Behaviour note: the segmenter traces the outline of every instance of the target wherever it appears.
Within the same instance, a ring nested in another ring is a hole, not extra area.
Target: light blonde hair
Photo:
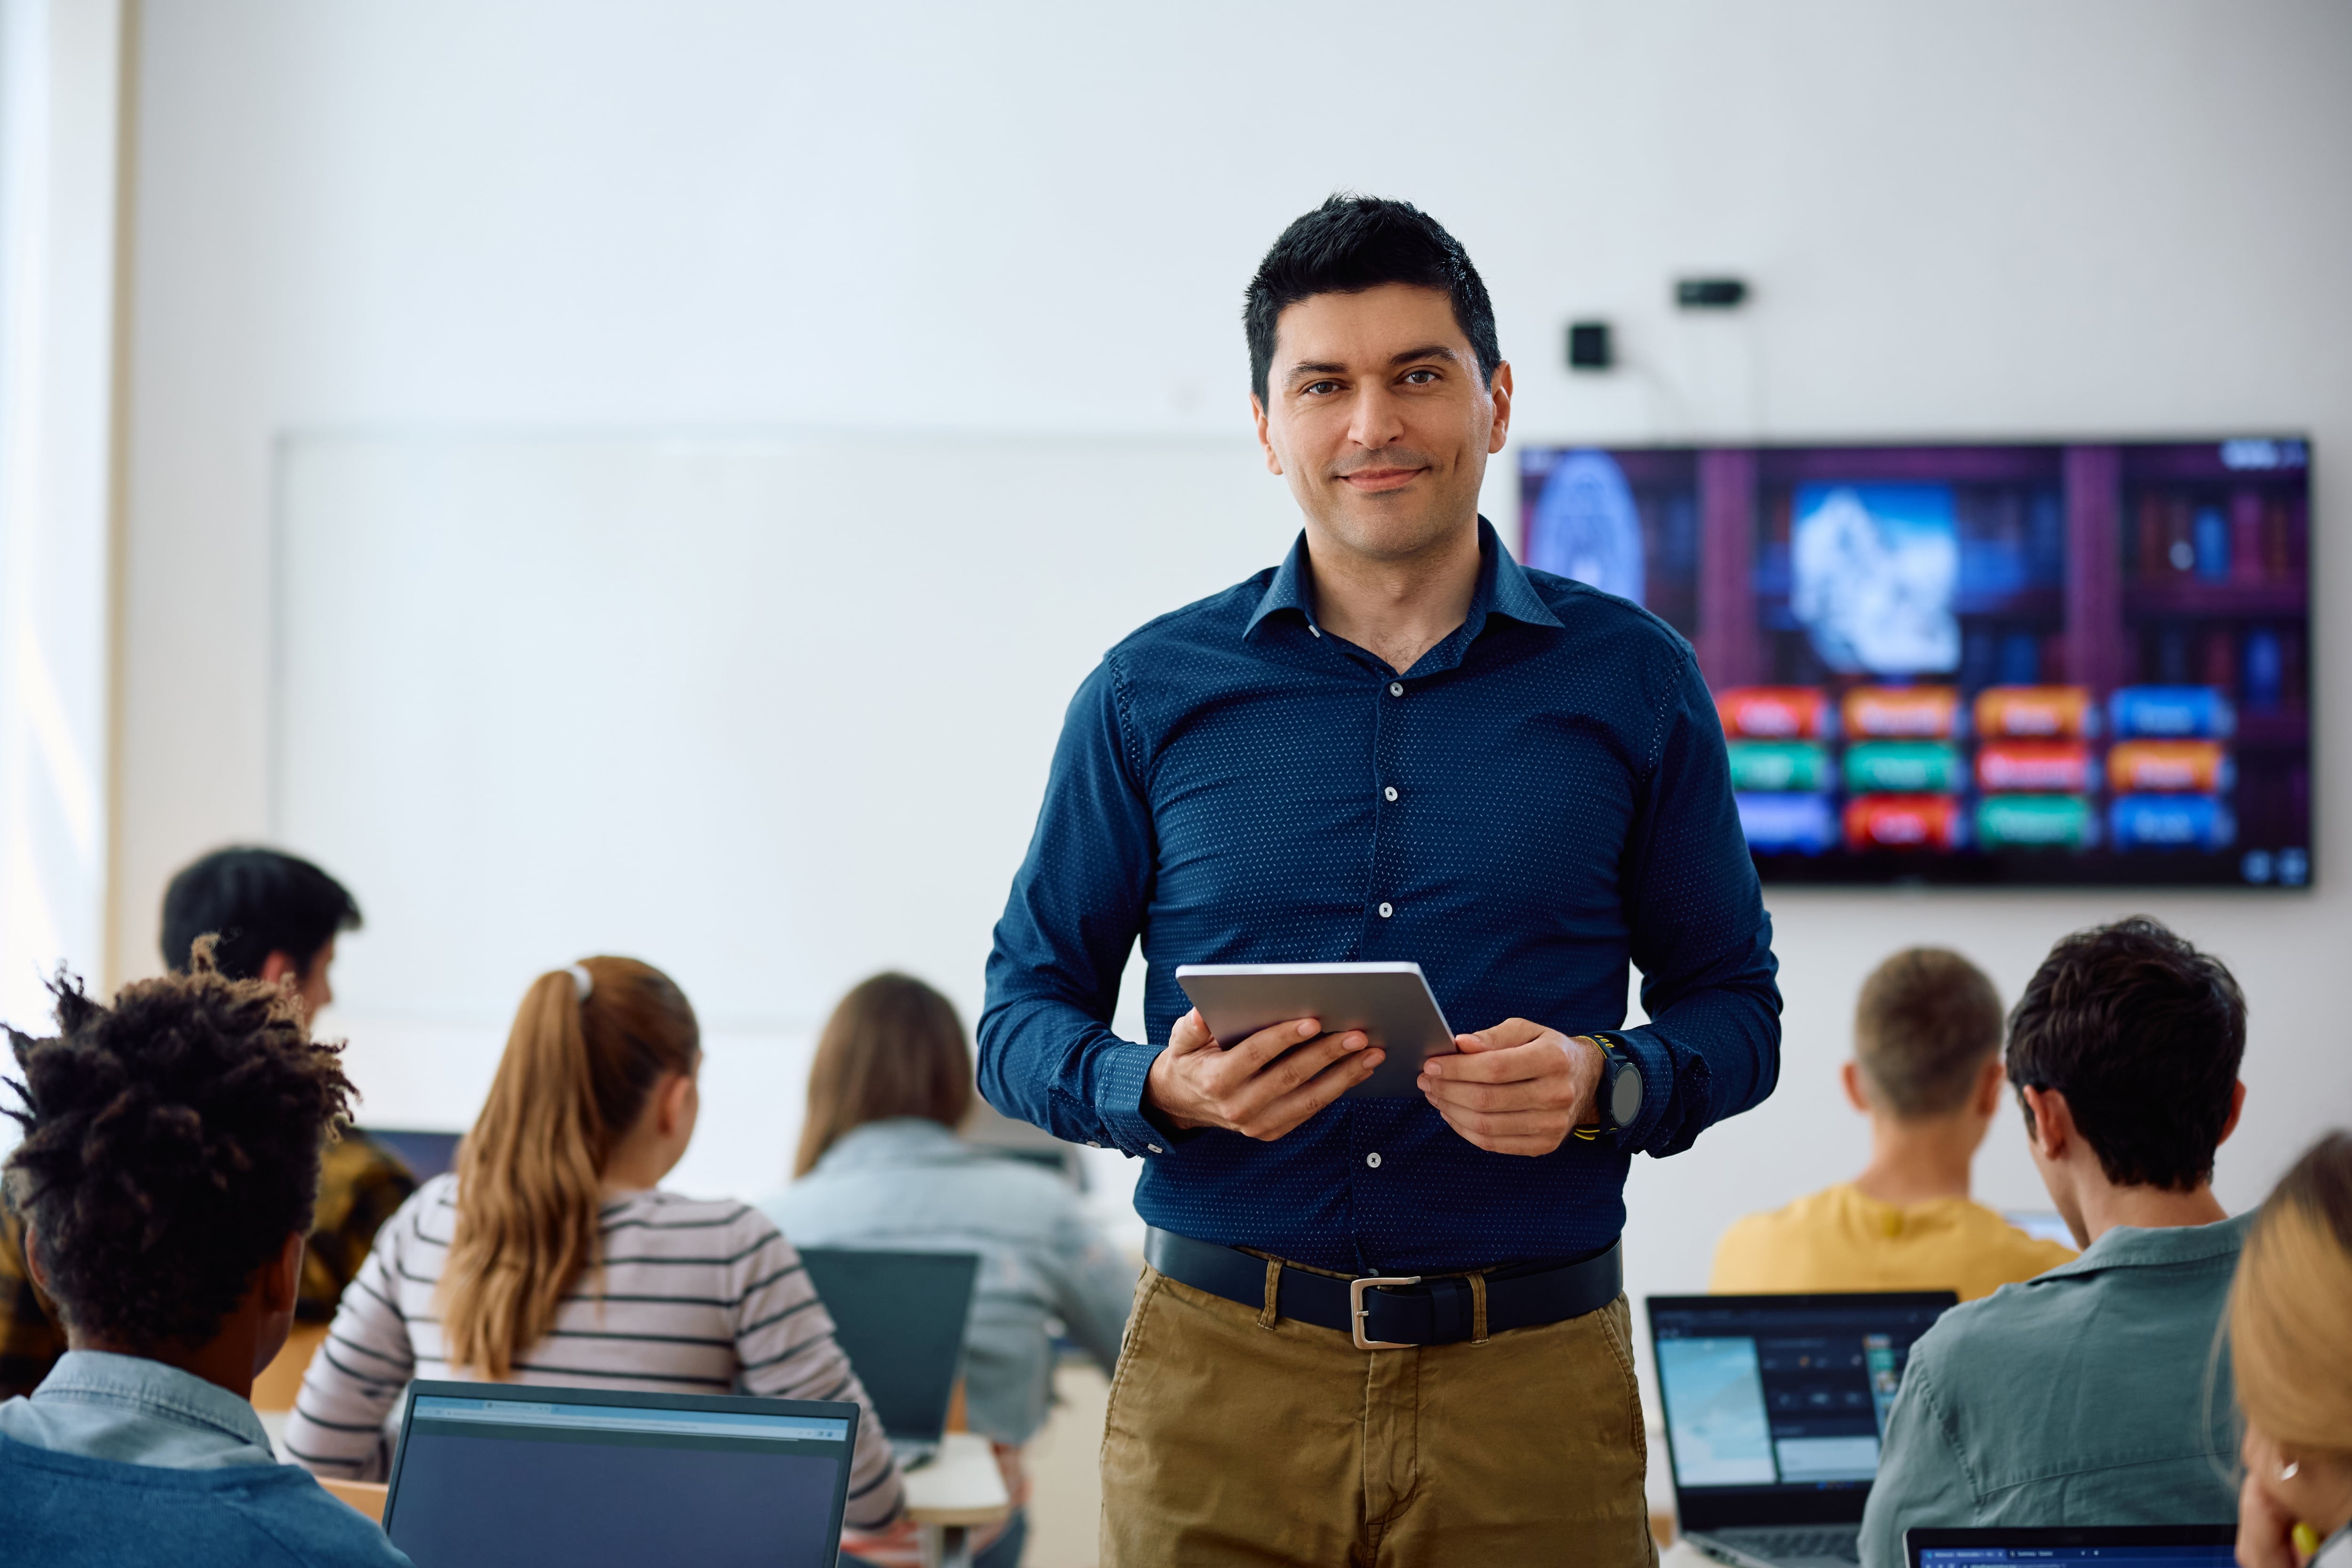
[[[807,1174],[839,1137],[865,1123],[897,1117],[924,1118],[954,1129],[971,1110],[973,1068],[960,1019],[951,1003],[929,985],[905,974],[887,973],[865,980],[842,998],[824,1028],[812,1067],[805,1119],[793,1168],[794,1176]]]
[[[2352,1452],[2352,1134],[2338,1131],[2326,1136],[2299,1160],[2263,1205],[2249,1233],[2231,1292],[2228,1328],[2237,1399],[2248,1420],[2282,1445],[2340,1455]]]
[[[665,973],[635,959],[599,957],[581,961],[592,986],[584,1001],[571,970],[539,976],[522,1000],[486,1104],[458,1153],[455,1229],[438,1293],[448,1361],[494,1381],[509,1377],[515,1358],[551,1330],[561,1301],[583,1273],[597,1268],[602,1174],[615,1142],[637,1121],[663,1075],[695,1072],[699,1059],[698,1026],[685,995]]]

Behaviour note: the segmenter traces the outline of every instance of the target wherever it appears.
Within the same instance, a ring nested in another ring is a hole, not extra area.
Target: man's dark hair
[[[2011,1015],[2005,1068],[2023,1107],[2023,1089],[2058,1089],[2110,1183],[2188,1192],[2209,1179],[2231,1103],[2245,1041],[2245,1001],[2228,968],[2148,917],[2137,916],[2069,935],[2053,947]]]
[[[26,1219],[51,1294],[70,1328],[137,1351],[206,1342],[243,1297],[257,1269],[278,1255],[289,1236],[310,1230],[324,1143],[352,1093],[334,1046],[310,1043],[298,1000],[276,985],[219,975],[201,943],[187,973],[131,984],[106,1007],[64,974],[52,984],[58,1035],[43,1040],[7,1031],[22,1080],[7,1079],[24,1109],[8,1110],[25,1134],[4,1165],[8,1199]]]
[[[1885,1110],[1902,1120],[1918,1120],[1949,1115],[1966,1106],[1986,1066],[2000,1051],[2003,1020],[1999,994],[1990,979],[1962,955],[1941,948],[1909,948],[1881,963],[1864,983],[1855,1011],[1856,1064]]]
[[[1485,285],[1464,248],[1441,225],[1407,202],[1337,193],[1287,226],[1266,253],[1246,292],[1244,317],[1251,363],[1253,389],[1262,404],[1266,401],[1278,319],[1285,308],[1317,294],[1360,292],[1392,283],[1425,288],[1448,295],[1455,321],[1467,340],[1488,386],[1502,361],[1492,305]]]
[[[163,910],[161,952],[166,966],[175,972],[185,970],[195,938],[211,932],[219,937],[214,958],[220,974],[237,979],[257,978],[270,952],[281,952],[298,962],[299,974],[306,979],[317,956],[339,931],[360,927],[362,915],[352,894],[319,867],[298,857],[265,847],[233,847],[210,853],[180,871],[166,889]]]

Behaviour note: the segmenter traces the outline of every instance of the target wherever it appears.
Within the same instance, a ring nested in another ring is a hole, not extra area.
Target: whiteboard
[[[704,1124],[679,1184],[752,1194],[779,1180],[798,1125],[810,1037],[842,990],[877,969],[902,968],[939,985],[975,1021],[992,930],[1025,847],[1066,703],[1104,649],[1140,623],[1278,562],[1299,526],[1290,496],[1246,440],[812,434],[501,436],[362,433],[290,437],[278,447],[272,774],[273,839],[325,865],[359,896],[367,926],[341,944],[325,1032],[349,1035],[366,1121],[462,1129],[478,1110],[515,1005],[532,975],[592,952],[642,956],[680,981],[709,1034]],[[1139,1035],[1138,998],[1126,995],[1123,1026]]]

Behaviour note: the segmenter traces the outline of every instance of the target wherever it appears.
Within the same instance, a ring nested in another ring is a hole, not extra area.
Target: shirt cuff
[[[1146,1159],[1164,1154],[1185,1135],[1163,1131],[1145,1110],[1142,1100],[1149,1074],[1160,1048],[1128,1044],[1107,1053],[1096,1087],[1096,1109],[1115,1146],[1127,1154]]]

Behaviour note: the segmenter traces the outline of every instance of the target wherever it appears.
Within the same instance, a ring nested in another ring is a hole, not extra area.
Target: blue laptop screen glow
[[[1921,1548],[1917,1556],[1922,1568],[1982,1568],[1991,1564],[2031,1563],[2049,1568],[2231,1568],[2236,1560],[2232,1542],[2203,1544],[1980,1546]]]
[[[1920,1300],[1763,1302],[1749,1297],[1653,1304],[1653,1332],[1677,1486],[1681,1489],[1865,1489],[1874,1477],[1887,1416],[1913,1343],[1943,1309]]]

